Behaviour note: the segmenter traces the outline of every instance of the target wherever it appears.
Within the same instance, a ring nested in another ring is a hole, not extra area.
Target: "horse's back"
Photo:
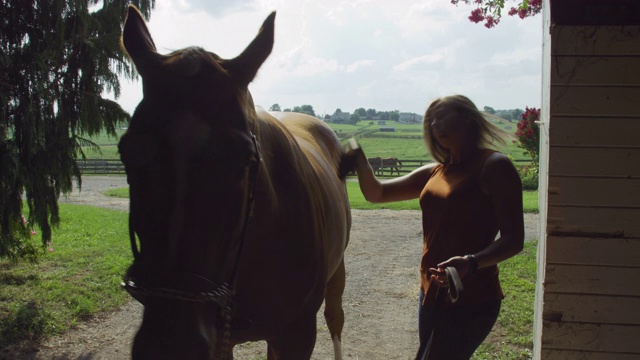
[[[318,118],[306,114],[291,112],[269,112],[270,115],[282,122],[285,126],[296,138],[301,146],[305,146],[306,143],[315,148],[316,151],[323,151],[325,159],[335,165],[339,164],[340,158],[342,154],[341,147],[339,140],[331,128]]]

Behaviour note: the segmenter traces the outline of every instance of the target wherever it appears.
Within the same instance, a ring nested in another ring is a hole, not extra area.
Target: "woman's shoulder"
[[[509,174],[518,173],[512,161],[508,156],[501,152],[493,150],[486,150],[486,157],[482,167],[481,173],[481,177],[490,177],[490,178],[503,176]]]
[[[505,154],[499,151],[491,149],[483,149],[483,153],[485,156],[487,161],[507,161],[511,162],[510,158]]]
[[[495,164],[509,165],[513,166],[513,163],[511,159],[505,154],[501,152],[494,150],[486,150],[487,154],[486,156],[485,165],[497,165]]]

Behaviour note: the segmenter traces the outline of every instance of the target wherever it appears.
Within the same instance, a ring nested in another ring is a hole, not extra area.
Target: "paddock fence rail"
[[[77,160],[78,166],[82,174],[105,175],[125,175],[125,170],[124,165],[120,159],[88,159],[86,160]],[[429,160],[405,160],[399,159],[400,166],[398,166],[398,169],[387,167],[380,167],[375,175],[382,177],[392,177],[404,175],[409,173],[417,168],[432,162]],[[531,162],[530,160],[514,160],[516,166],[525,166]],[[356,175],[353,173],[349,175]]]
[[[119,174],[124,175],[125,171],[124,165],[120,159],[88,159],[84,160],[77,160],[77,164],[82,174],[92,174],[111,175],[115,175]]]

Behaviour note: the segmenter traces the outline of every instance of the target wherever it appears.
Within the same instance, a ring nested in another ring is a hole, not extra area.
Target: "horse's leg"
[[[325,307],[324,314],[334,347],[334,356],[336,360],[342,360],[341,334],[344,326],[344,313],[342,305],[342,300],[345,287],[345,268],[344,257],[336,271],[328,282],[325,300]]]
[[[294,323],[282,333],[280,337],[268,341],[268,360],[306,360],[310,359],[315,345],[317,328],[317,322],[315,313],[303,315]]]

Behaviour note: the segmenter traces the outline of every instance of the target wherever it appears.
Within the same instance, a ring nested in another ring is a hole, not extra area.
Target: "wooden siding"
[[[608,238],[604,237],[600,238],[576,237],[558,237],[551,240],[546,251],[548,251],[547,262],[554,264],[562,264],[611,266],[630,267],[637,266],[640,262],[640,240],[636,239],[621,238]],[[628,251],[622,252],[617,250],[623,248]],[[636,311],[636,315],[640,316],[640,311]],[[640,309],[639,305],[636,309]]]
[[[548,122],[542,131],[543,141],[548,141],[548,161],[545,175],[547,195],[543,258],[540,263],[545,269],[538,273],[545,277],[540,283],[543,288],[536,315],[541,323],[537,329],[536,357],[547,359],[640,359],[640,264],[640,26],[565,26],[549,24],[550,35],[545,45],[549,47],[550,63],[544,74],[548,90]]]

